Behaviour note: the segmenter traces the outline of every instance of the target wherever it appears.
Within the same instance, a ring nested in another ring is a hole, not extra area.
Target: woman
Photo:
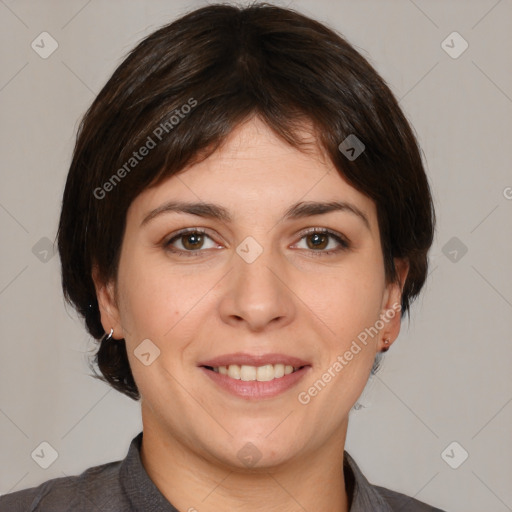
[[[125,460],[90,468],[79,476],[61,478],[0,498],[0,510],[200,511],[433,511],[437,509],[398,493],[369,483],[344,448],[349,414],[380,358],[398,336],[401,320],[424,284],[434,225],[432,201],[417,142],[393,95],[374,69],[344,39],[319,23],[290,10],[262,4],[242,8],[216,4],[195,11],[151,34],[130,53],[102,90],[82,120],[64,194],[58,235],[64,295],[84,317],[89,333],[101,342],[96,358],[103,379],[119,391],[141,402],[143,430],[132,442]]]

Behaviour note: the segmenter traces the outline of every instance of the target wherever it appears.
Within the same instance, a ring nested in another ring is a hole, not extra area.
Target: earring
[[[387,338],[383,340],[383,341],[386,346],[382,348],[382,350],[380,351],[384,352],[388,351],[390,347],[389,346],[390,342],[389,338]]]
[[[105,342],[109,341],[112,337],[114,331],[111,327],[111,331],[110,332],[105,340]]]

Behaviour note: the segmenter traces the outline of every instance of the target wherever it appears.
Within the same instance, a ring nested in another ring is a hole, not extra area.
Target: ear
[[[105,282],[100,277],[98,269],[94,264],[92,272],[92,277],[94,284],[100,312],[102,325],[106,333],[110,333],[111,329],[115,330],[111,336],[116,339],[123,339],[125,336],[122,325],[116,298],[115,284],[113,281]]]
[[[399,334],[401,325],[401,315],[402,309],[401,304],[402,292],[409,270],[409,263],[407,260],[395,258],[394,262],[397,275],[397,281],[387,284],[384,296],[381,314],[381,318],[384,323],[376,349],[383,352],[387,351]],[[384,343],[386,339],[389,343]]]

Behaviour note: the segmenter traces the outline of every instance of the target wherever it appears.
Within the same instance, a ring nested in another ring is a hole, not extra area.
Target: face
[[[325,449],[344,444],[348,414],[366,384],[376,353],[383,347],[383,338],[395,339],[399,329],[400,287],[386,282],[375,203],[348,184],[317,148],[303,153],[276,137],[257,117],[239,126],[213,155],[139,195],[129,208],[116,283],[96,283],[104,329],[114,328],[114,338],[126,340],[129,361],[141,396],[144,429],[155,428],[187,450],[218,463],[244,468],[246,455],[259,458],[258,466],[274,466],[300,460]],[[208,203],[211,208],[182,208],[175,209],[177,203]]]

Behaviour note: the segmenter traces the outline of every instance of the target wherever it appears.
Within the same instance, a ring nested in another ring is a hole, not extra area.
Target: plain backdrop
[[[510,368],[512,357],[512,174],[511,170],[512,96],[512,60],[510,56],[512,25],[511,0],[437,0],[355,1],[299,0],[275,3],[302,11],[341,32],[374,66],[393,90],[418,136],[435,199],[438,221],[436,239],[430,254],[431,271],[422,296],[413,306],[410,323],[405,320],[400,336],[385,357],[382,370],[369,383],[360,401],[365,406],[352,413],[346,447],[371,482],[400,491],[451,512],[504,512],[512,510],[512,378]],[[0,49],[1,169],[0,208],[1,250],[0,279],[0,490],[2,494],[31,487],[55,477],[78,474],[86,468],[125,457],[131,438],[141,430],[140,405],[90,377],[86,362],[97,346],[73,311],[64,305],[60,285],[60,261],[51,244],[55,239],[61,199],[79,119],[126,53],[144,36],[189,10],[207,4],[203,1],[121,0],[0,0]],[[48,442],[58,456],[48,469],[40,468],[32,454]],[[31,44],[44,37],[46,51],[59,47],[45,59]]]

